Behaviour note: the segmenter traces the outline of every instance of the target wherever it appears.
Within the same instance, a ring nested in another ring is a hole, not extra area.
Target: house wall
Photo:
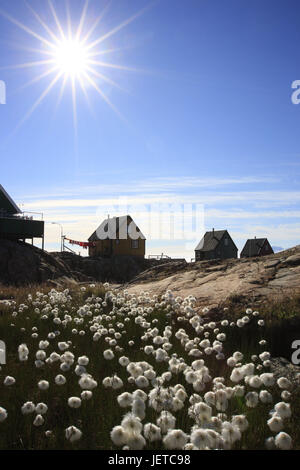
[[[220,242],[215,250],[207,251],[203,252],[195,250],[195,257],[196,261],[204,260],[221,259],[226,259],[237,258],[237,249],[234,244],[230,236],[225,233],[220,241]],[[228,241],[228,245],[225,244],[226,237]]]
[[[195,260],[197,261],[201,261],[205,259],[205,252],[201,252],[200,250],[195,250]]]
[[[215,251],[202,251],[198,250],[197,252],[195,249],[195,260],[198,261],[209,260],[217,258],[214,252]]]
[[[100,240],[95,242],[96,247],[89,247],[89,256],[101,256],[122,255],[145,256],[145,239],[138,239],[138,248],[132,248],[132,240],[129,238],[122,240],[108,240],[110,239]]]
[[[108,257],[111,253],[111,240],[107,239],[103,240],[94,241],[95,245],[94,247],[89,247],[89,256],[108,255]]]
[[[229,236],[230,235],[224,234],[218,246],[214,252],[214,257],[217,258],[222,259],[226,259],[237,258],[237,250],[233,242]],[[225,241],[226,237],[228,241],[228,245],[225,244]]]
[[[264,256],[266,255],[273,254],[274,252],[269,242],[268,241],[267,239],[264,244],[260,253],[260,256]]]
[[[259,253],[254,254],[250,252],[249,248],[248,247],[246,252],[245,247],[243,249],[241,255],[241,258],[255,257],[260,256],[264,256],[269,255],[274,253],[274,252],[268,240],[265,240],[264,244],[261,249]],[[244,253],[243,250],[244,250],[245,250]]]
[[[33,238],[43,237],[44,233],[44,222],[35,220],[29,220],[21,218],[0,218],[0,238],[20,239]]]

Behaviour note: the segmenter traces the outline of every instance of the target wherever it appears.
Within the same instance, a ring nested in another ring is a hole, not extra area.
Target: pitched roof
[[[0,185],[0,211],[1,209],[3,210],[7,213],[12,214],[16,214],[21,213],[21,211],[5,190],[1,184]]]
[[[256,238],[252,239],[248,239],[244,247],[241,252],[241,256],[246,255],[244,254],[251,256],[255,256],[259,255],[262,248],[264,244],[267,240],[267,238]]]
[[[228,233],[227,230],[213,230],[215,231],[206,232],[205,234],[195,249],[197,251],[208,251],[215,250],[215,249],[218,245],[226,232],[230,238],[231,238]]]
[[[111,239],[126,239],[128,234],[129,239],[134,232],[139,232],[139,239],[145,239],[145,237],[135,223],[130,215],[115,217],[105,219],[100,225],[97,229],[88,239],[90,241],[95,241],[100,240],[99,235],[104,232],[109,234],[106,238]]]

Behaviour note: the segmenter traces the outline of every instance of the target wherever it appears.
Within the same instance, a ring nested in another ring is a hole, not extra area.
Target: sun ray
[[[42,19],[38,14],[32,7],[30,4],[29,4],[24,0],[24,2],[27,7],[31,12],[37,20],[43,27],[47,33],[51,36],[53,40],[57,43],[59,42],[59,38],[57,38],[57,37],[49,27]]]
[[[104,16],[106,12],[109,8],[111,4],[111,0],[106,4],[101,14],[97,17],[95,21],[89,30],[86,35],[82,40],[82,43],[85,44],[91,35],[94,31],[97,26]]]
[[[69,0],[66,0],[65,5],[66,5],[67,23],[68,39],[70,40],[72,37],[72,33],[71,16],[69,2]]]
[[[88,55],[90,57],[94,57],[108,54],[116,52],[124,51],[125,50],[131,49],[134,47],[132,46],[128,46],[126,47],[118,48],[114,48],[103,50],[93,52],[89,52]]]
[[[99,78],[105,81],[111,85],[124,92],[128,93],[128,90],[126,90],[119,85],[114,81],[105,75],[95,70],[91,67],[87,66],[87,70],[94,75]]]
[[[76,86],[75,81],[73,76],[71,80],[72,92],[72,97],[73,115],[73,121],[75,138],[75,142],[77,142],[78,130],[77,112],[76,95]]]
[[[126,120],[115,105],[111,101],[100,84],[104,82],[118,89],[130,93],[111,78],[112,73],[109,69],[133,72],[145,72],[135,68],[107,61],[107,62],[99,60],[100,56],[107,55],[133,47],[118,47],[101,48],[100,44],[124,28],[145,12],[153,3],[142,9],[109,31],[96,38],[91,37],[113,1],[108,1],[99,15],[90,27],[86,27],[88,7],[91,2],[87,0],[82,0],[82,9],[75,26],[71,17],[70,0],[65,0],[66,15],[62,23],[52,0],[48,0],[51,22],[47,22],[42,15],[35,10],[28,1],[24,0],[26,6],[36,20],[38,29],[32,29],[0,8],[0,14],[18,27],[37,40],[39,44],[36,48],[24,45],[16,45],[21,49],[36,53],[41,60],[30,61],[9,66],[0,67],[0,70],[9,69],[26,69],[42,67],[34,77],[14,92],[16,93],[49,76],[45,88],[37,99],[18,124],[15,130],[19,129],[41,104],[58,81],[62,79],[58,94],[56,110],[61,102],[67,83],[70,87],[72,104],[74,133],[76,148],[78,131],[78,93],[82,91],[93,114],[94,114],[89,98],[90,92],[97,93],[114,112],[121,119],[128,124]],[[83,34],[84,29],[88,30]]]
[[[25,46],[24,44],[20,45],[22,44],[14,42],[9,42],[10,47],[14,47],[14,48],[19,50],[22,51],[32,52],[37,53],[43,55],[48,55],[53,56],[54,51],[45,49],[41,49],[32,47]]]
[[[41,103],[51,90],[57,82],[62,75],[62,72],[58,72],[57,74],[47,87],[42,93],[25,115],[15,128],[14,133],[21,127],[32,114],[35,110]]]
[[[19,27],[29,34],[42,42],[48,46],[54,49],[55,45],[29,28],[25,25],[17,20],[7,13],[1,9],[0,10],[0,14],[11,22]]]
[[[84,83],[81,77],[79,77],[78,80],[79,83],[82,91],[89,105],[90,105],[90,101],[89,96]]]
[[[56,113],[59,106],[61,102],[64,92],[65,88],[68,78],[66,75],[63,78],[59,93],[57,101],[54,112]]]
[[[31,80],[27,82],[20,87],[13,93],[11,94],[16,94],[33,84],[38,82],[49,75],[50,75],[56,71],[57,71],[57,67],[56,66],[52,68],[39,75]]]
[[[125,118],[113,104],[105,94],[98,86],[95,82],[89,75],[86,71],[84,75],[89,82],[104,100],[109,106],[118,116],[120,119],[126,122]]]
[[[149,5],[148,5],[138,12],[117,26],[107,33],[97,39],[91,43],[86,47],[89,49],[94,48],[94,47],[110,37],[115,34],[133,21],[140,16],[148,9],[149,9]]]
[[[80,85],[82,91],[85,97],[90,111],[93,115],[95,118],[94,108],[93,110],[92,105],[90,101],[90,98],[86,89],[86,87],[83,80],[82,81],[82,77],[78,77],[78,81]]]
[[[47,59],[49,60],[44,60],[32,62],[25,63],[23,64],[19,64],[8,66],[6,66],[0,67],[0,70],[15,69],[25,68],[38,66],[43,65],[47,65],[55,63],[55,60],[53,59]]]
[[[58,29],[61,35],[62,40],[65,40],[66,38],[62,27],[59,20],[55,9],[53,5],[51,0],[48,0],[48,3],[53,16]]]
[[[76,88],[75,78],[73,76],[71,79],[72,96],[73,116],[74,137],[74,144],[75,162],[76,168],[79,162],[78,147],[78,128],[77,109]]]
[[[82,31],[86,16],[88,6],[89,2],[89,0],[86,0],[84,5],[83,10],[81,15],[79,24],[77,30],[75,38],[78,42],[81,36]]]
[[[89,60],[89,64],[96,65],[98,65],[102,67],[117,69],[122,70],[133,72],[137,72],[144,73],[144,71],[140,69],[133,68],[117,64],[108,63],[100,61],[93,60]]]

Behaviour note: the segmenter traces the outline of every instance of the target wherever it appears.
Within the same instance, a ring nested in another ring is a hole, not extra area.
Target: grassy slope
[[[120,423],[124,411],[116,403],[117,396],[124,391],[133,391],[135,387],[127,383],[128,373],[119,364],[116,357],[111,361],[104,361],[102,352],[109,347],[102,337],[98,343],[92,341],[87,321],[79,327],[86,331],[85,336],[74,335],[71,331],[76,325],[55,326],[51,317],[42,321],[40,313],[34,313],[34,306],[26,299],[29,293],[34,294],[35,289],[26,288],[20,289],[0,288],[0,296],[6,298],[14,296],[17,306],[24,302],[29,306],[15,318],[11,317],[12,307],[0,306],[0,338],[5,340],[7,345],[7,363],[0,372],[0,405],[8,410],[9,418],[0,425],[0,449],[7,449],[67,449],[71,448],[98,449],[108,449],[113,448],[109,435],[112,428]],[[80,409],[71,409],[66,405],[69,396],[79,396],[78,377],[72,372],[66,372],[67,384],[61,387],[55,385],[54,378],[60,371],[57,363],[40,369],[35,368],[34,361],[39,341],[47,339],[48,333],[57,329],[61,334],[54,340],[50,340],[47,356],[53,351],[57,351],[57,341],[72,341],[71,350],[76,356],[87,355],[90,360],[88,371],[98,382],[98,386],[93,392],[93,399],[84,403]],[[248,361],[253,354],[263,351],[256,346],[259,339],[269,337],[272,346],[272,328],[285,317],[299,315],[299,299],[261,312],[266,319],[266,326],[259,329],[252,323],[242,329],[227,327],[221,329],[228,334],[225,349],[228,355],[239,349]],[[265,425],[270,408],[262,404],[253,409],[246,409],[243,399],[235,398],[230,401],[228,415],[246,413],[250,426],[235,448],[249,448],[256,449],[264,447],[264,439],[272,434]],[[168,369],[167,363],[156,363],[153,357],[146,356],[141,349],[144,344],[140,338],[144,330],[131,319],[125,326],[126,332],[118,343],[125,350],[121,355],[128,355],[133,362],[148,360],[159,374]],[[148,316],[147,321],[154,321],[161,333],[167,324],[172,324],[174,334],[180,328],[185,327],[191,338],[196,334],[188,323],[178,321],[175,315],[168,316],[163,306]],[[70,301],[58,306],[61,316],[66,310],[75,317],[78,307],[83,305],[91,294],[104,297],[102,285],[84,292],[74,290]],[[45,424],[38,429],[32,425],[33,415],[23,416],[19,410],[25,401],[44,402],[49,406]],[[295,447],[300,449],[300,431],[296,421],[300,415],[300,398],[297,390],[292,401],[293,417],[284,430],[292,435]],[[218,361],[209,356],[204,360],[214,376],[224,376],[228,382],[229,372],[223,361]],[[115,373],[124,381],[125,387],[120,390],[105,389],[102,385],[102,379]],[[73,445],[67,442],[64,436],[64,429],[73,424],[82,430],[83,436],[79,442]],[[189,432],[192,422],[185,407],[176,413],[177,427]],[[173,347],[171,353],[175,352],[189,364],[192,360],[174,335],[171,340]],[[30,351],[29,360],[23,363],[18,361],[17,348],[22,343],[26,343]],[[183,374],[174,376],[169,385],[183,382],[189,395],[193,393],[192,386],[184,382]],[[145,422],[155,422],[158,413],[148,407]],[[16,377],[16,384],[10,387],[5,387],[2,380],[8,375]],[[39,390],[37,384],[42,378],[50,381],[50,388],[46,391]],[[121,317],[102,321],[105,327],[115,326]],[[32,327],[38,328],[38,339],[31,338]],[[45,438],[44,432],[48,429],[53,431],[53,438]],[[233,307],[225,316],[236,316],[237,312]],[[279,392],[274,390],[274,401],[281,401]],[[162,443],[152,444],[150,448],[162,448]],[[132,347],[127,344],[130,338],[136,342]],[[39,291],[46,292],[50,289],[39,287]],[[111,305],[104,309],[108,314],[111,310]],[[239,313],[244,316],[245,307]]]

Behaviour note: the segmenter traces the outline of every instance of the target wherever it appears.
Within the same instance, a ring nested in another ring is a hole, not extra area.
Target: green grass
[[[103,351],[109,348],[103,337],[97,342],[92,341],[93,334],[89,329],[91,320],[95,314],[96,297],[104,298],[105,290],[101,284],[94,287],[89,287],[83,292],[78,288],[70,291],[71,298],[62,304],[56,303],[61,319],[67,311],[74,319],[65,326],[54,324],[52,314],[46,319],[41,319],[41,313],[35,313],[35,306],[27,299],[30,292],[35,299],[35,291],[50,292],[48,287],[16,289],[0,289],[0,296],[14,298],[17,306],[1,307],[0,324],[0,338],[6,342],[7,352],[7,364],[2,366],[0,373],[0,406],[7,410],[9,418],[0,424],[0,449],[114,449],[110,436],[110,432],[114,426],[119,425],[126,410],[120,408],[117,402],[117,396],[125,391],[133,392],[137,386],[128,383],[128,372],[118,362],[118,358],[123,355],[128,356],[133,362],[146,361],[152,364],[158,375],[169,369],[167,362],[156,363],[154,356],[146,356],[142,348],[147,344],[151,344],[150,340],[142,342],[143,327],[135,323],[135,315],[129,316],[130,320],[120,331],[127,330],[117,342],[125,351],[116,354],[112,361],[103,360]],[[75,356],[75,364],[78,356],[87,355],[90,361],[87,370],[99,384],[93,391],[93,399],[82,403],[80,409],[71,409],[67,404],[68,397],[80,395],[79,378],[74,372],[74,366],[66,373],[60,371],[58,362],[37,369],[34,364],[36,351],[40,340],[46,340],[49,332],[58,331],[61,333],[54,339],[49,339],[50,346],[46,349],[47,357],[54,351],[58,352],[57,341],[73,341],[70,350]],[[266,322],[265,328],[258,328],[255,320],[243,328],[219,327],[227,336],[225,351],[227,357],[238,350],[244,353],[246,362],[251,361],[251,355],[262,352],[266,347],[258,347],[258,341],[262,338],[269,339],[269,349],[277,350],[273,343],[279,341],[274,331],[282,325],[282,321],[276,312],[276,323],[270,314],[263,312]],[[261,404],[254,409],[246,408],[244,399],[234,397],[229,403],[228,416],[245,413],[250,425],[235,448],[263,449],[265,437],[272,435],[266,424],[271,406]],[[189,364],[195,359],[190,357],[174,334],[180,328],[184,328],[191,339],[197,335],[189,323],[185,321],[179,322],[176,314],[170,314],[170,307],[160,306],[147,316],[147,321],[159,329],[161,335],[165,326],[172,324],[173,335],[170,341],[173,345],[170,354],[175,353]],[[48,409],[44,424],[40,427],[33,426],[34,415],[21,415],[21,406],[27,401],[47,403]],[[300,448],[300,433],[297,421],[300,415],[300,394],[296,390],[292,400],[293,417],[283,430],[289,432],[293,438],[294,448]],[[228,385],[233,386],[229,379],[230,371],[224,361],[217,361],[213,356],[206,356],[205,362],[213,377],[224,376]],[[105,315],[110,314],[116,318],[102,319],[103,327],[118,329],[116,325],[129,313],[122,313],[108,301],[108,306],[100,308],[100,314]],[[84,323],[77,328],[86,332],[84,336],[74,335],[71,330],[77,327],[74,321],[78,308],[89,301],[93,316],[85,318]],[[187,402],[183,409],[175,413],[176,417],[176,427],[189,433],[193,422],[187,413]],[[123,380],[124,386],[121,390],[106,389],[102,384],[103,378],[116,374]],[[83,433],[81,440],[71,445],[65,438],[65,429],[71,425],[77,426]],[[192,386],[186,383],[182,374],[172,376],[168,386],[183,384],[189,396],[194,392]],[[20,363],[17,352],[18,346],[26,342],[30,352],[28,361]],[[147,405],[145,422],[156,422],[157,413]],[[66,376],[68,382],[62,386],[57,386],[54,381],[55,376],[60,373]],[[42,391],[37,388],[38,381],[44,379],[50,382],[50,390]],[[16,379],[16,384],[9,387],[3,385],[3,380],[8,374]],[[29,306],[15,317],[11,315],[23,303]],[[162,449],[164,444],[160,443],[148,444],[146,448],[155,449]],[[281,400],[279,390],[274,388],[273,392],[275,403]],[[38,328],[38,339],[31,338],[32,327]],[[52,437],[45,437],[45,430],[52,430]],[[135,341],[133,346],[127,345],[130,340]],[[241,309],[240,316],[244,315],[245,309]],[[207,388],[202,394],[211,388],[209,383]]]

